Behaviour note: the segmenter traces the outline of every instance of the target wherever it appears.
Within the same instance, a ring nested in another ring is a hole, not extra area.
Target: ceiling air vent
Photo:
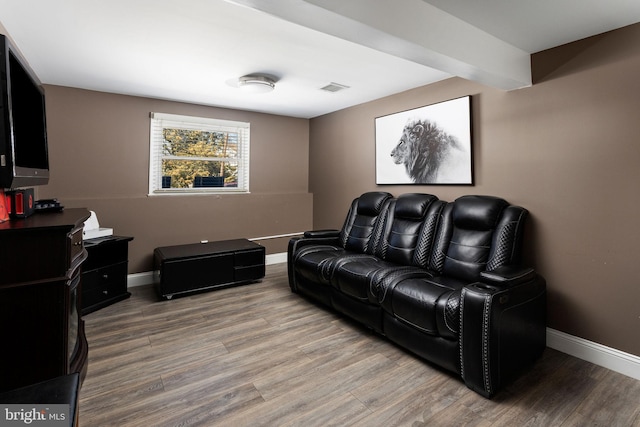
[[[348,89],[350,87],[333,82],[321,88],[321,90],[329,92],[336,92],[340,91],[344,89]]]

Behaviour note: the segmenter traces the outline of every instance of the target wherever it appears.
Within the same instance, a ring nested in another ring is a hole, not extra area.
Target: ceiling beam
[[[510,90],[531,86],[530,54],[507,43],[421,0],[270,0],[227,0],[233,3],[261,11],[299,25],[439,70],[449,74],[505,90]]]

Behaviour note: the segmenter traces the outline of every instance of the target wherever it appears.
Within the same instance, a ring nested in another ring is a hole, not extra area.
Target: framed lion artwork
[[[460,98],[376,118],[375,123],[376,157],[376,184],[430,184],[473,185],[472,125],[471,120],[471,96],[465,96]]]

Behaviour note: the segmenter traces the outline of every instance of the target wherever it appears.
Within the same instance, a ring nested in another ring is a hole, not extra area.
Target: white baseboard
[[[266,265],[270,265],[274,264],[285,263],[287,262],[287,254],[288,253],[284,252],[282,253],[278,253],[274,254],[266,255],[266,259],[265,261]]]
[[[549,328],[547,328],[547,346],[559,351],[636,379],[640,380],[640,357],[612,348],[577,337]]]
[[[640,357],[612,348],[577,337],[547,327],[547,346],[551,348],[589,362],[606,368],[630,377],[640,380]],[[128,286],[132,287],[146,285],[154,283],[154,271],[132,274],[128,275]],[[278,253],[274,254],[266,255],[266,265],[285,263],[287,262],[287,253]]]
[[[154,271],[145,272],[139,273],[129,274],[127,278],[127,287],[134,287],[152,284],[154,283]]]

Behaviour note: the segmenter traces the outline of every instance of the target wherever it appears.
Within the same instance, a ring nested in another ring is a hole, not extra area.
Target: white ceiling
[[[542,0],[530,1],[498,0],[187,0],[0,0],[0,21],[43,83],[117,93],[309,118],[455,76],[508,90],[531,85],[529,55],[533,53],[640,21],[640,0]],[[246,94],[229,84],[242,75],[264,72],[277,78],[276,90],[266,94]],[[319,90],[331,82],[350,87],[334,93]]]

